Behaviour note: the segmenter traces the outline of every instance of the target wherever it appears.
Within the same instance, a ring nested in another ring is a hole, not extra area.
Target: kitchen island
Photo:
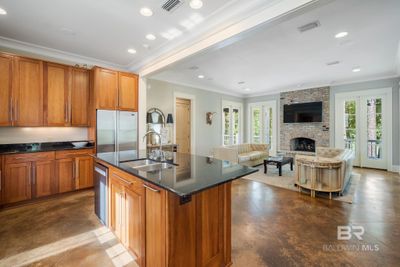
[[[142,154],[136,156],[134,160],[120,162],[118,153],[103,153],[95,155],[96,162],[108,167],[108,209],[108,219],[107,226],[113,230],[116,235],[135,257],[138,265],[150,267],[209,266],[231,266],[231,181],[255,172],[255,169],[211,158],[187,154],[173,153],[169,164],[140,160],[146,157]]]

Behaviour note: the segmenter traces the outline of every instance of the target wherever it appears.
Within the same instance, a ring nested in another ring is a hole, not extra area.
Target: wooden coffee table
[[[291,171],[293,171],[293,158],[291,157],[269,157],[266,159],[264,159],[264,172],[266,175],[267,171],[267,165],[273,165],[277,166],[278,169],[279,167],[279,176],[282,176],[282,166],[283,166],[290,163]]]

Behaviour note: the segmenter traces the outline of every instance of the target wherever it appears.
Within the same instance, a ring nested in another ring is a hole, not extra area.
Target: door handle
[[[10,119],[11,123],[13,120],[13,97],[11,97],[9,105]]]
[[[65,103],[64,112],[65,112],[64,117],[66,124],[68,121],[68,106],[67,108],[68,104],[69,103]]]
[[[132,182],[127,180],[115,174],[113,174],[113,176],[119,179],[129,185],[132,185],[134,183]]]
[[[73,179],[76,179],[75,164],[75,161],[73,161],[73,167],[72,165],[73,169],[73,175],[72,173]]]
[[[31,168],[33,168],[32,171],[32,185],[35,185],[36,183],[36,166],[35,165]]]
[[[159,190],[158,190],[146,185],[147,184],[143,184],[144,187],[154,192],[158,193],[161,191]]]

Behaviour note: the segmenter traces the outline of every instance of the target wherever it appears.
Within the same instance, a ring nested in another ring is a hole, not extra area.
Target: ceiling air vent
[[[320,26],[321,25],[319,21],[316,21],[309,23],[302,26],[298,27],[298,29],[301,33],[311,30]]]
[[[178,8],[179,6],[183,4],[184,1],[182,0],[169,0],[167,1],[163,4],[162,9],[166,10],[167,12],[171,12]]]

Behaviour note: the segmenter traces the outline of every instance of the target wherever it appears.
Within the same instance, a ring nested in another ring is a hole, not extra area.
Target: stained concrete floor
[[[400,266],[400,175],[381,171],[357,169],[362,175],[355,197],[355,203],[351,204],[325,199],[313,199],[306,195],[256,182],[241,179],[234,182],[232,192],[232,258],[235,266],[255,267],[260,266]],[[93,213],[93,192],[85,191],[76,194],[21,207],[0,211],[0,266],[116,266],[136,266],[130,256],[107,229],[103,228]],[[341,225],[363,226],[365,230],[362,241],[354,237],[348,241],[337,240],[337,228]]]

